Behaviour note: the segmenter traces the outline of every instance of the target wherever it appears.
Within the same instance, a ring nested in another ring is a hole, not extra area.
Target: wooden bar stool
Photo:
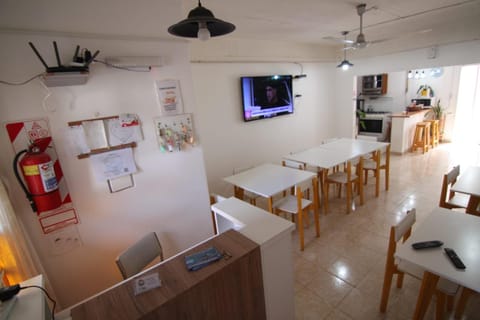
[[[430,123],[430,145],[432,148],[436,146],[438,146],[440,139],[439,125],[439,121],[438,119],[434,119],[425,121]]]
[[[430,142],[430,123],[428,122],[420,122],[416,124],[416,125],[414,137],[411,149],[411,153],[412,152],[416,151],[417,148],[422,148],[422,152],[424,153],[429,150]]]

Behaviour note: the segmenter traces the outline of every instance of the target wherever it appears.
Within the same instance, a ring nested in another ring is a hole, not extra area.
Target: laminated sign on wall
[[[158,80],[155,82],[157,94],[161,108],[161,113],[164,115],[174,115],[179,114],[183,112],[183,107],[180,89],[178,80]]]

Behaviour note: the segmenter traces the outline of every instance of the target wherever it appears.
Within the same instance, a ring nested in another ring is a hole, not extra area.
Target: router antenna
[[[29,42],[29,44],[32,49],[37,56],[41,62],[45,67],[46,69],[50,68],[48,66],[40,54],[35,47],[32,42]]]
[[[98,55],[100,51],[98,49],[91,57],[87,62],[86,60],[85,66],[88,67],[90,63],[94,61],[94,58]]]
[[[56,41],[53,41],[53,44],[54,48],[57,61],[58,66],[60,67],[62,66],[58,50],[57,46]]]
[[[75,62],[77,62],[77,58],[79,51],[80,47],[81,46],[77,45],[75,51],[75,53],[74,53],[72,61]]]

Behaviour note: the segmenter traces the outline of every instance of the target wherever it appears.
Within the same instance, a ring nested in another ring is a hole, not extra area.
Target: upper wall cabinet
[[[387,93],[388,81],[388,74],[384,74],[370,75],[362,77],[362,95],[367,96],[374,96],[383,95]]]

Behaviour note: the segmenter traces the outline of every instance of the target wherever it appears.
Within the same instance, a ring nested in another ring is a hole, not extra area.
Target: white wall
[[[77,227],[83,246],[64,254],[52,255],[47,237],[42,232],[35,214],[31,210],[11,170],[14,155],[3,126],[0,137],[0,176],[7,181],[15,210],[24,224],[45,269],[61,306],[66,307],[121,280],[114,261],[119,253],[147,232],[156,230],[164,247],[166,258],[212,235],[208,193],[201,145],[180,153],[162,154],[158,149],[153,126],[153,118],[161,115],[154,87],[154,79],[180,79],[185,112],[195,112],[193,118],[195,124],[197,119],[188,54],[188,45],[180,42],[152,42],[93,39],[80,39],[19,34],[1,34],[0,68],[2,81],[20,82],[44,70],[27,43],[32,41],[50,65],[54,65],[53,40],[57,41],[64,61],[69,61],[77,44],[92,51],[101,50],[100,59],[109,56],[162,56],[165,62],[164,66],[149,73],[129,72],[110,68],[98,63],[91,66],[90,78],[85,85],[45,89],[37,79],[24,86],[11,86],[0,84],[0,117],[2,124],[27,119],[48,118],[54,142],[80,222]],[[144,138],[133,151],[139,172],[134,175],[135,188],[110,195],[106,182],[96,182],[89,159],[77,159],[66,136],[67,122],[103,116],[117,115],[125,112],[137,114],[141,120]]]
[[[302,64],[306,78],[293,80],[293,93],[303,95],[295,100],[295,114],[291,115],[259,120],[247,123],[243,122],[240,77],[251,75],[290,74],[296,75],[301,72],[300,65],[293,63],[193,63],[192,69],[197,110],[197,119],[200,124],[199,132],[204,152],[206,168],[210,190],[225,195],[232,194],[233,188],[221,179],[231,174],[234,168],[247,167],[267,162],[280,163],[283,155],[319,144],[322,139],[329,137],[334,125],[331,120],[336,111],[333,105],[335,97],[332,93],[334,89],[334,64],[308,63]]]

